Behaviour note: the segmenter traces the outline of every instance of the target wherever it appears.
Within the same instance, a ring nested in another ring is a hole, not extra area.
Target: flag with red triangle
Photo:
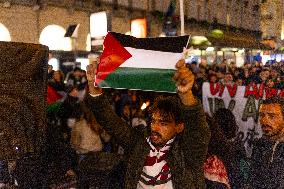
[[[151,91],[172,92],[176,91],[175,85],[172,79],[175,69],[176,62],[183,57],[183,50],[186,46],[190,36],[169,37],[147,38],[137,38],[119,33],[109,32],[104,39],[104,49],[100,59],[96,76],[96,84],[101,87],[118,88],[142,90]]]

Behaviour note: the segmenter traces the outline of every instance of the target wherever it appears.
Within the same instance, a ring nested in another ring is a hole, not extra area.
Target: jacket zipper
[[[276,141],[274,145],[272,151],[273,149],[271,159],[270,158],[270,163],[272,163],[274,159],[275,152],[278,144],[279,144],[279,141]]]

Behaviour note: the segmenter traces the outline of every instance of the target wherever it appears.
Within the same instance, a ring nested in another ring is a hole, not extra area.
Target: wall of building
[[[86,50],[86,42],[89,31],[89,17],[91,13],[91,10],[85,11],[72,8],[72,6],[56,6],[47,5],[38,10],[31,6],[24,6],[12,4],[9,8],[5,8],[3,3],[0,3],[0,22],[6,26],[11,35],[12,41],[22,42],[39,43],[40,34],[45,27],[52,24],[58,25],[66,29],[70,24],[80,24],[77,42],[77,50]],[[252,30],[259,30],[260,26],[260,22],[257,16],[251,11],[252,7],[256,5],[258,0],[249,0],[246,8],[237,0],[184,0],[185,15],[186,19],[193,18],[199,21],[207,20],[210,24],[216,18],[218,23],[226,25],[226,24],[237,27],[241,27]],[[133,5],[134,11],[130,12],[124,9],[113,9],[112,7],[103,5],[99,7],[92,8],[93,12],[101,10],[110,10],[112,17],[112,31],[123,33],[130,31],[130,20],[133,18],[146,17],[146,9],[163,11],[167,10],[169,0],[165,0],[167,3],[160,1],[142,0],[144,1],[133,1]],[[158,36],[162,33],[163,19],[148,15],[148,18],[151,18],[150,32],[151,30],[150,36]],[[197,35],[206,35],[208,31],[206,29],[199,27],[190,27],[185,24],[185,30],[186,34]],[[118,1],[119,5],[127,6],[129,1],[123,0],[125,1]],[[177,16],[179,13],[179,5],[177,2],[175,13]],[[139,9],[140,7],[143,11],[135,11],[135,9]]]
[[[262,4],[261,9],[261,29],[263,33],[263,37],[265,38],[269,38],[273,37],[277,40],[280,40],[281,36],[282,17],[283,11],[283,7],[282,0],[269,0]]]
[[[256,31],[260,30],[260,10],[254,10],[255,6],[259,5],[259,1],[257,0],[242,1],[236,0],[184,0],[185,4],[185,14],[187,18],[193,18],[200,21],[205,20],[209,22],[213,22],[214,18],[216,18],[218,23],[225,25],[228,25]],[[175,13],[179,13],[178,9]],[[179,8],[179,6],[176,7]]]
[[[64,8],[49,6],[44,7],[44,9],[40,10],[33,10],[33,7],[17,5],[13,5],[9,8],[4,8],[2,4],[0,4],[0,22],[9,30],[11,37],[12,41],[18,42],[35,43],[39,43],[39,39],[42,31],[46,26],[55,24],[67,29],[69,25],[76,24],[81,24],[78,31],[77,48],[79,50],[86,50],[86,44],[87,36],[90,30],[89,25],[89,20],[90,12],[83,11],[71,10]],[[118,32],[125,33],[130,30],[130,22],[128,18],[122,17],[112,17],[112,30]]]

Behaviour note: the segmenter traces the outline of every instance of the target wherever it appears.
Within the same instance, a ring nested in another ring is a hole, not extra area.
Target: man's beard
[[[263,135],[266,136],[266,137],[271,139],[278,136],[280,129],[279,131],[274,129],[269,125],[261,125],[262,131],[263,131]]]
[[[264,130],[268,129],[267,128],[271,130],[272,130],[272,127],[268,125],[261,125],[261,128]]]
[[[152,131],[150,137],[152,144],[156,147],[160,147],[163,145],[154,141],[160,138],[161,139],[162,139],[162,135],[160,133]]]

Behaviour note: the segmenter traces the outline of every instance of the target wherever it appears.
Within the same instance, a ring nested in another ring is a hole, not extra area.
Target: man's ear
[[[184,129],[184,123],[180,123],[176,125],[176,132],[177,134],[181,133]]]

